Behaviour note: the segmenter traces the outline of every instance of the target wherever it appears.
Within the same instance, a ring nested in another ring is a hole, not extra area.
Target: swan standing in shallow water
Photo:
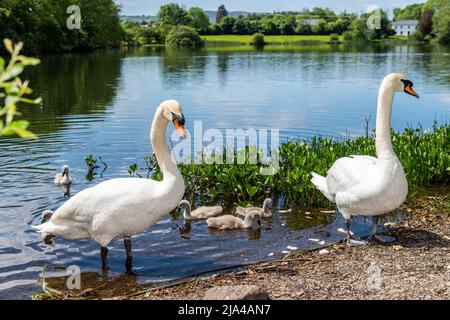
[[[157,109],[153,121],[150,134],[151,143],[159,165],[163,174],[163,181],[137,178],[119,178],[106,181],[80,192],[66,202],[52,214],[46,213],[46,218],[50,220],[35,227],[44,237],[53,236],[59,236],[69,240],[87,238],[92,238],[100,244],[103,271],[108,269],[107,255],[108,251],[107,246],[112,240],[118,237],[123,237],[127,256],[126,265],[127,271],[131,271],[132,254],[131,249],[131,236],[142,232],[160,219],[167,213],[175,209],[184,195],[185,187],[183,178],[175,162],[170,153],[165,140],[166,127],[171,120],[182,139],[186,135],[183,126],[185,121],[180,104],[176,101],[170,100],[162,103]]]
[[[239,229],[248,229],[252,227],[255,222],[260,226],[261,224],[261,216],[259,212],[254,211],[247,214],[244,220],[235,216],[231,215],[225,215],[217,217],[207,218],[206,222],[209,228],[215,228],[220,230]]]
[[[235,213],[240,216],[244,217],[249,213],[255,211],[260,213],[262,218],[268,218],[272,217],[272,213],[271,211],[272,205],[272,201],[270,198],[266,198],[263,203],[263,207],[262,208],[256,207],[246,207],[248,208],[241,207],[237,207]]]
[[[64,165],[62,169],[62,173],[55,174],[54,183],[60,185],[69,185],[72,183],[72,179],[70,176],[70,170],[68,166],[66,165]]]
[[[179,208],[184,210],[183,215],[184,219],[189,220],[197,220],[206,219],[212,217],[214,217],[222,213],[223,209],[221,206],[203,206],[198,208],[193,211],[191,211],[191,207],[189,202],[186,200],[182,200],[179,205]]]
[[[419,99],[418,94],[412,89],[413,83],[400,74],[393,73],[383,79],[379,92],[377,109],[376,130],[376,157],[358,155],[340,158],[333,165],[325,178],[313,172],[311,181],[321,192],[326,198],[335,203],[346,221],[347,233],[347,243],[350,243],[350,217],[360,215],[374,217],[371,237],[375,236],[377,224],[377,216],[388,213],[398,208],[404,201],[407,195],[408,189],[407,181],[402,166],[393,149],[391,141],[390,130],[392,104],[395,92],[403,91]]]

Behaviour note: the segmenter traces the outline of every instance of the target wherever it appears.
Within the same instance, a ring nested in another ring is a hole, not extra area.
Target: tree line
[[[77,50],[89,50],[101,48],[120,46],[124,38],[124,31],[120,22],[120,7],[112,0],[0,0],[0,39],[8,38],[16,43],[20,41],[25,42],[24,51],[35,53],[68,51]],[[72,5],[79,5],[81,16],[81,29],[71,29],[67,28],[67,20],[71,17],[67,12],[67,8]]]
[[[120,7],[112,0],[0,0],[0,38],[9,38],[15,42],[24,41],[27,52],[53,52],[79,50],[88,50],[126,45],[152,44],[162,44],[167,43],[177,45],[199,46],[203,43],[199,35],[249,35],[257,33],[268,35],[341,35],[347,40],[370,40],[383,39],[394,34],[386,12],[380,10],[376,12],[359,15],[347,12],[337,13],[327,8],[304,9],[298,12],[253,13],[236,17],[231,16],[223,4],[218,9],[215,21],[211,23],[207,15],[201,8],[193,7],[186,10],[174,3],[161,6],[157,16],[158,20],[145,25],[137,23],[120,21]],[[415,19],[419,21],[419,30],[412,36],[419,40],[430,40],[434,38],[441,43],[450,44],[450,0],[428,0],[427,2],[394,9],[395,20]],[[71,5],[78,5],[81,11],[81,28],[72,30],[66,27],[68,15],[67,8]],[[379,28],[375,29],[369,28],[367,22],[375,13],[379,19]]]
[[[360,15],[348,12],[336,13],[332,10],[327,8],[321,8],[305,9],[300,12],[280,12],[259,14],[253,13],[236,17],[231,17],[223,4],[218,8],[215,23],[210,23],[208,17],[201,8],[193,7],[186,10],[173,3],[161,6],[157,16],[158,20],[144,27],[137,23],[127,22],[124,26],[129,42],[163,43],[167,34],[172,27],[181,25],[189,27],[201,35],[251,35],[257,33],[268,35],[327,35],[334,34],[343,35],[345,40],[374,40],[386,38],[395,34],[388,16],[386,11],[380,10]],[[395,20],[407,20],[411,19],[420,21],[418,30],[412,37],[418,40],[430,40],[434,37],[443,44],[450,44],[450,0],[429,0],[424,4],[415,4],[402,8],[394,9]],[[376,15],[379,24],[377,28],[370,28],[366,22]]]

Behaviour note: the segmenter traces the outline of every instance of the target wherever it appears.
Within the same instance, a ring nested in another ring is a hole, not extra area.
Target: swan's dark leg
[[[371,233],[368,239],[371,240],[375,238],[377,231],[377,227],[379,219],[379,217],[377,216],[373,216],[372,219],[372,228]]]
[[[347,245],[350,245],[351,236],[350,225],[350,219],[346,219],[345,222],[347,236],[346,237],[346,241]]]
[[[132,254],[131,241],[131,237],[126,237],[128,236],[124,237],[124,244],[126,252],[126,272],[129,273],[131,272],[132,268]]]
[[[101,247],[101,254],[102,266],[102,270],[108,270],[109,268],[108,260],[107,257],[108,251],[107,247]]]

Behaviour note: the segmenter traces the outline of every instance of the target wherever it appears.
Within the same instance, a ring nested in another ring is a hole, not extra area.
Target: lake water
[[[403,72],[415,84],[414,88],[422,97],[418,100],[404,94],[397,94],[393,112],[392,127],[399,130],[409,125],[431,127],[434,120],[446,121],[450,110],[450,49],[437,47],[391,46],[380,45],[360,48],[343,46],[271,47],[258,51],[248,47],[232,48],[209,48],[195,52],[166,51],[162,48],[144,48],[44,57],[42,64],[29,70],[25,76],[31,79],[31,87],[43,97],[44,105],[23,110],[23,117],[32,121],[31,129],[39,135],[39,140],[0,139],[0,298],[29,299],[32,293],[41,291],[37,281],[44,265],[49,269],[78,264],[83,272],[100,270],[99,246],[91,240],[71,241],[56,239],[53,246],[46,246],[29,226],[39,223],[41,212],[46,209],[55,209],[65,201],[62,190],[53,184],[54,175],[64,163],[71,165],[74,182],[71,195],[105,179],[128,176],[127,168],[135,162],[143,164],[143,157],[150,155],[149,130],[155,109],[162,100],[172,98],[180,101],[187,119],[186,128],[191,131],[194,121],[202,121],[203,128],[277,128],[283,140],[289,137],[305,138],[318,134],[335,136],[364,134],[364,119],[370,118],[370,130],[374,126],[378,88],[382,78],[390,72]],[[261,232],[232,231],[228,232],[209,232],[203,222],[195,222],[188,236],[183,238],[174,226],[184,222],[176,213],[169,215],[143,234],[133,238],[134,266],[139,282],[157,282],[239,263],[279,257],[286,246],[305,247],[318,246],[308,238],[316,238],[331,242],[343,237],[335,232],[343,222],[333,214],[277,213],[272,222],[265,222]],[[87,181],[84,157],[90,153],[108,162],[108,169],[92,181]],[[112,276],[124,272],[124,251],[122,241],[113,241],[109,255]],[[362,233],[369,229],[360,219],[355,228]]]

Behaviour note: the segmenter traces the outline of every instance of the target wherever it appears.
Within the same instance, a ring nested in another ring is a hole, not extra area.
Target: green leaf
[[[37,138],[37,136],[33,133],[27,130],[20,128],[12,128],[13,131],[22,138],[38,139]]]
[[[11,128],[16,128],[25,129],[29,126],[29,122],[25,120],[17,120],[11,123]]]
[[[4,39],[4,44],[6,48],[10,54],[13,54],[13,45],[11,40],[9,39]]]
[[[28,57],[21,55],[16,58],[25,66],[30,66],[28,65],[34,66],[40,64],[40,59]]]
[[[23,72],[24,67],[22,64],[18,63],[19,64],[15,64],[12,68],[8,70],[8,67],[7,69],[3,74],[0,79],[0,81],[6,81],[10,79],[14,78]]]

